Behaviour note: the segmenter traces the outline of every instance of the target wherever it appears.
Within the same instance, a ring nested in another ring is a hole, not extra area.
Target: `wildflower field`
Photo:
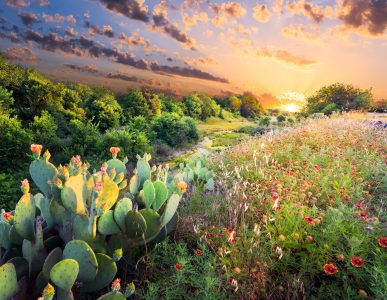
[[[386,131],[362,120],[345,117],[334,117],[329,119],[311,120],[277,132],[270,132],[261,137],[248,139],[219,155],[212,156],[208,161],[216,173],[217,183],[216,192],[203,194],[197,189],[191,190],[181,213],[182,227],[178,235],[187,238],[191,227],[195,229],[190,233],[198,238],[205,249],[214,255],[213,266],[220,279],[215,290],[228,293],[219,298],[244,299],[353,299],[361,298],[384,299],[387,293],[386,268],[386,220],[385,203],[387,191],[386,166]],[[217,298],[215,292],[211,297]]]

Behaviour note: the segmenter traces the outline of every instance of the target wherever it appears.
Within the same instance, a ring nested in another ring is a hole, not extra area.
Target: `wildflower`
[[[177,186],[177,187],[180,191],[185,192],[187,188],[187,183],[184,181],[180,181]]]
[[[284,235],[280,234],[282,235],[279,235],[278,239],[280,240],[278,241],[285,241],[285,239],[286,239]]]
[[[175,269],[179,271],[180,270],[183,268],[181,264],[180,263],[176,263],[175,265]]]
[[[368,218],[367,214],[363,213],[359,213],[359,215],[363,220],[367,220]]]
[[[9,222],[10,221],[13,219],[13,216],[11,212],[4,212],[3,214],[3,218],[7,221]]]
[[[95,191],[98,193],[102,191],[103,186],[102,181],[100,181],[100,180],[96,182],[95,187]]]
[[[119,278],[116,278],[112,283],[111,288],[113,292],[119,292],[121,288],[120,280],[121,281]]]
[[[118,147],[112,147],[111,146],[110,151],[112,155],[116,155],[120,152],[120,148]]]
[[[350,198],[349,195],[345,194],[347,195],[344,195],[344,200],[345,202],[349,202]]]
[[[387,237],[380,237],[378,241],[379,244],[382,248],[386,248],[387,246]]]
[[[358,293],[360,297],[365,298],[369,297],[368,296],[367,292],[365,290],[361,289],[359,289]]]
[[[232,231],[227,231],[229,232],[229,236],[228,239],[229,243],[233,244],[234,242],[235,244],[236,232],[235,230],[230,230]]]
[[[234,270],[234,272],[239,274],[241,271],[241,269],[239,267],[235,267]]]
[[[41,152],[43,147],[41,146],[43,145],[35,144],[31,144],[30,148],[33,153],[36,154],[40,155]]]
[[[75,155],[77,156],[73,157],[73,161],[78,165],[79,165],[83,162],[81,162],[81,158],[80,155]]]
[[[359,257],[355,257],[351,258],[351,264],[356,267],[361,267],[364,263],[364,261]]]
[[[313,224],[313,218],[309,216],[308,216],[303,219],[309,224]]]
[[[321,167],[317,165],[314,166],[314,167],[316,171],[319,171],[317,172],[321,171]]]
[[[323,267],[324,272],[329,275],[332,275],[338,272],[338,269],[332,264],[325,264]]]
[[[342,254],[337,254],[336,257],[338,261],[344,261],[345,260],[345,256]]]
[[[198,249],[196,249],[196,254],[200,256],[204,255],[203,254],[202,250]]]
[[[273,200],[274,201],[278,199],[279,197],[278,193],[274,191],[271,192],[271,197]]]
[[[311,242],[313,241],[313,237],[309,235],[307,236],[306,237],[306,241]]]
[[[294,236],[297,240],[299,237],[299,233],[295,232],[297,233],[294,233]]]
[[[29,186],[29,182],[28,179],[25,179],[21,182],[22,186],[22,187],[26,187]]]

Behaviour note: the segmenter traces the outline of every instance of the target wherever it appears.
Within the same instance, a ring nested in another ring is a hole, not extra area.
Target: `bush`
[[[196,125],[192,119],[187,117],[182,118],[178,115],[174,113],[163,113],[161,116],[153,120],[152,125],[152,129],[154,130],[157,139],[162,140],[170,146],[173,147],[178,147],[190,142],[194,142],[198,140],[198,134],[197,130]]]
[[[280,123],[285,122],[286,121],[286,117],[285,116],[281,114],[282,115],[278,115],[277,117],[277,121]]]
[[[263,116],[263,117],[259,119],[259,124],[263,126],[269,126],[270,124],[271,118],[268,116]]]
[[[23,166],[27,162],[29,161],[29,150],[32,140],[33,136],[30,130],[23,128],[21,122],[15,117],[11,117],[7,115],[0,115],[0,131],[1,135],[0,156],[0,170],[12,169]]]
[[[41,116],[35,116],[33,122],[29,125],[33,133],[33,142],[36,144],[41,144],[52,151],[57,150],[59,144],[59,140],[57,136],[57,131],[58,127],[53,116],[46,111],[42,111]]]
[[[106,132],[103,137],[103,149],[109,149],[113,145],[121,148],[120,156],[127,156],[132,162],[136,160],[136,155],[141,154],[147,152],[152,152],[153,148],[150,146],[150,142],[145,133],[136,130],[132,130],[128,127],[121,129],[111,129]]]
[[[18,196],[20,193],[20,178],[24,178],[22,176],[18,179],[10,174],[6,173],[0,173],[0,192],[1,190],[0,199],[0,207],[4,208],[6,210],[13,210],[18,200]]]
[[[13,92],[6,89],[0,86],[0,114],[9,114],[13,112],[13,109],[12,109],[14,102],[12,95]]]

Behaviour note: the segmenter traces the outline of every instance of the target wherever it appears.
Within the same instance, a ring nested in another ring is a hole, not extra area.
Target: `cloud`
[[[215,16],[212,20],[213,25],[217,27],[223,27],[224,24],[228,23],[229,18],[232,18],[231,22],[236,22],[236,20],[240,18],[246,14],[246,10],[240,3],[236,2],[228,2],[226,3],[217,3],[209,4],[209,6],[212,11],[215,15]]]
[[[114,12],[127,17],[131,19],[137,20],[145,22],[149,22],[148,10],[147,6],[143,6],[144,0],[99,0],[109,11]]]
[[[34,64],[36,64],[38,60],[35,53],[29,48],[25,47],[22,47],[18,48],[7,48],[5,52],[5,54],[6,58],[11,60],[23,62],[28,62]]]
[[[104,25],[101,30],[98,25],[93,25],[87,20],[85,20],[85,27],[88,28],[88,31],[91,36],[93,36],[97,34],[111,38],[113,38],[115,35],[113,30],[111,26],[109,25]]]
[[[7,0],[5,1],[8,6],[15,7],[28,7],[32,4],[30,2],[23,0]]]
[[[272,10],[273,12],[278,13],[282,13],[282,8],[284,1],[282,0],[277,0],[273,3]]]
[[[317,62],[317,61],[293,54],[285,50],[277,49],[262,48],[257,51],[257,55],[261,57],[268,58],[272,58],[285,63],[300,66],[306,66],[314,64],[318,63]]]
[[[130,82],[138,83],[144,85],[152,85],[161,86],[161,84],[153,80],[147,79],[143,79],[133,75],[129,75],[121,73],[109,73],[105,75],[105,78],[112,79],[117,79]]]
[[[327,6],[324,8],[323,6],[314,4],[304,0],[300,0],[298,1],[294,1],[289,3],[286,7],[287,11],[294,15],[304,15],[308,18],[318,23],[322,22],[325,18],[329,18],[332,16],[333,10],[331,6]]]
[[[138,36],[138,34],[137,32],[133,32],[132,31],[131,36],[127,36],[126,34],[122,32],[119,37],[119,39],[127,44],[130,48],[134,46],[140,46],[146,49],[148,49],[150,46],[150,41],[146,39],[143,37]]]
[[[168,19],[167,2],[163,0],[161,2],[155,5],[152,14],[153,24],[151,28],[154,30],[160,30],[174,39],[192,50],[196,50],[195,45],[196,44],[195,40],[189,37],[186,33],[179,29],[177,25],[171,23]]]
[[[98,73],[98,71],[97,66],[92,64],[86,65],[81,66],[69,63],[65,63],[62,65],[73,70],[78,70],[76,71],[91,73]]]
[[[387,26],[387,1],[383,0],[339,0],[337,14],[338,19],[342,21],[347,29],[353,29],[357,32],[361,34],[367,34],[373,36],[383,35],[385,33]]]
[[[253,9],[253,15],[256,20],[262,23],[265,23],[269,21],[272,15],[266,4],[257,4]]]
[[[187,14],[183,14],[182,18],[185,26],[190,27],[195,25],[199,22],[202,22],[206,24],[209,22],[209,18],[207,14],[207,13],[202,11],[200,13],[190,16]]]
[[[71,36],[75,36],[79,33],[77,32],[76,32],[74,28],[70,27],[67,27],[66,32],[67,35]]]
[[[257,27],[253,26],[245,27],[245,26],[241,24],[237,24],[233,27],[229,27],[227,31],[232,34],[239,34],[247,36],[255,33],[259,32],[259,29]]]
[[[39,4],[39,6],[44,7],[51,5],[49,4],[51,3],[47,0],[33,0]]]
[[[320,38],[320,34],[317,31],[313,30],[308,30],[304,24],[291,24],[287,26],[282,28],[281,31],[282,35],[288,38],[296,39],[297,40],[316,41]]]
[[[219,82],[224,83],[230,83],[227,79],[214,76],[206,72],[202,71],[198,69],[183,67],[175,66],[159,65],[159,64],[155,62],[151,62],[150,67],[151,70],[158,73],[166,75],[176,75],[184,77],[188,77],[202,79],[206,80]]]
[[[53,15],[49,15],[45,13],[43,13],[42,16],[45,22],[58,23],[64,22],[65,20],[73,24],[77,24],[75,23],[77,22],[73,15],[63,16],[57,13],[56,13]]]
[[[38,16],[35,14],[31,12],[26,12],[28,13],[23,13],[19,14],[19,15],[21,19],[24,24],[24,25],[28,26],[32,24],[37,22],[38,20]]]

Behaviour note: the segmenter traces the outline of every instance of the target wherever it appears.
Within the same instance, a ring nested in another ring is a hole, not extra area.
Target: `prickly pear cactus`
[[[79,270],[79,266],[77,261],[73,259],[64,259],[59,262],[53,266],[50,272],[50,278],[53,283],[57,286],[66,291],[70,290],[74,284],[77,278]]]
[[[11,263],[7,263],[2,266],[0,266],[0,300],[6,300],[10,299],[19,292],[19,286],[17,280],[16,270],[13,264]]]

